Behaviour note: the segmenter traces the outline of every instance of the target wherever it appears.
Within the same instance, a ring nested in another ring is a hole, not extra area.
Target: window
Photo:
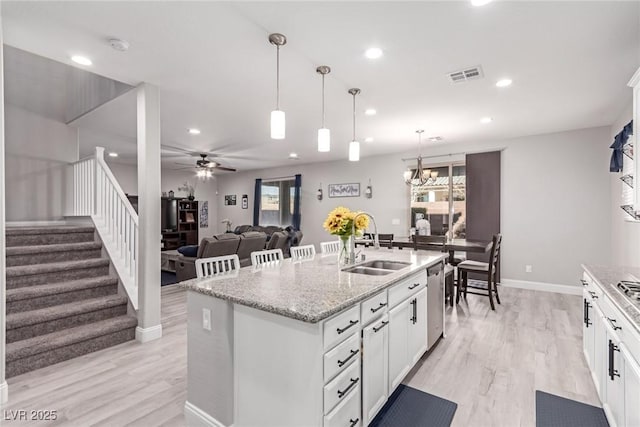
[[[286,226],[293,223],[293,219],[295,195],[295,179],[293,177],[275,180],[263,180],[261,186],[260,225],[267,225]]]
[[[411,186],[410,208],[411,216],[411,227],[416,227],[416,221],[423,218],[429,221],[430,235],[445,235],[450,229],[454,238],[464,238],[466,234],[466,169],[464,164],[449,164],[449,165],[429,168],[433,172],[437,172],[437,177],[432,177],[423,186]]]

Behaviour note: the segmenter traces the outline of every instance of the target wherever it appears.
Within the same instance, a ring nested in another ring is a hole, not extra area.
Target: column
[[[6,265],[5,208],[5,158],[4,103],[3,42],[2,38],[1,11],[0,14],[0,331],[2,331],[0,342],[0,406],[7,402],[8,398],[8,389],[5,377],[6,343],[5,345],[6,317]]]
[[[138,207],[139,223],[137,284],[138,288],[138,326],[136,330],[136,339],[142,343],[162,337],[161,312],[161,264],[160,254],[161,248],[161,171],[160,148],[160,100],[158,87],[143,82],[137,89],[137,152],[138,182]]]

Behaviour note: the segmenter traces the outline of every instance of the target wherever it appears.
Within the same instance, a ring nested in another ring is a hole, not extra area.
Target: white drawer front
[[[324,427],[357,427],[362,426],[361,416],[360,389],[360,385],[358,385],[352,389],[344,399],[334,410],[324,417]]]
[[[602,290],[589,275],[585,272],[583,272],[583,276],[581,282],[583,286],[587,291],[590,295],[598,297],[595,299],[601,298],[603,294]]]
[[[378,318],[383,314],[387,312],[388,307],[387,292],[383,292],[368,299],[361,304],[361,319],[362,327],[364,327],[371,321]]]
[[[427,280],[426,271],[422,271],[403,280],[403,281],[389,289],[388,300],[390,310],[392,308],[420,290],[425,288]]]
[[[324,413],[327,414],[340,402],[345,400],[348,395],[361,383],[361,377],[360,362],[359,359],[350,364],[345,371],[324,387]],[[359,396],[357,400],[361,400]]]
[[[324,328],[323,332],[324,338],[324,350],[327,351],[351,335],[354,331],[359,329],[360,317],[360,304],[358,304],[353,307],[335,316],[324,322]]]
[[[332,379],[338,374],[348,367],[354,360],[360,360],[360,339],[359,334],[353,332],[358,332],[354,329],[350,338],[349,338],[324,355],[324,382],[326,383]]]

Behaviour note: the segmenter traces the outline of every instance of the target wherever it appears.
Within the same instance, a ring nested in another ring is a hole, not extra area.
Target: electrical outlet
[[[210,331],[211,331],[211,310],[206,308],[203,308],[202,315],[202,323],[203,329]]]
[[[527,273],[531,273],[532,271],[532,265],[526,265],[525,268],[525,272]]]

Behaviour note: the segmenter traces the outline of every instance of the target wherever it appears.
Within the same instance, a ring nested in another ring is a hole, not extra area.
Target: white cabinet
[[[595,331],[593,311],[593,306],[591,297],[588,293],[587,289],[583,289],[583,350],[587,363],[592,370],[594,369],[594,349]]]
[[[378,412],[384,405],[388,396],[388,382],[389,344],[389,319],[386,314],[382,318],[363,329],[362,335],[362,412],[364,425],[368,425]]]
[[[594,303],[592,306],[594,335],[594,359],[591,368],[595,386],[598,393],[603,402],[605,398],[606,374],[606,368],[608,353],[608,348],[606,336],[605,318],[598,305]]]
[[[606,323],[606,342],[607,350],[606,383],[604,387],[605,398],[604,403],[605,410],[608,414],[610,424],[617,426],[624,426],[624,363],[622,358],[619,339],[617,335],[610,325]]]
[[[410,314],[409,300],[407,299],[396,307],[389,311],[389,396],[401,382],[410,369],[409,363],[408,350],[409,331],[408,324]]]
[[[411,316],[408,325],[408,352],[410,368],[414,366],[416,362],[420,359],[427,349],[427,290],[423,289],[410,300],[410,306]]]
[[[624,399],[625,413],[623,426],[640,426],[640,366],[624,344],[621,344],[621,352],[624,365]]]

